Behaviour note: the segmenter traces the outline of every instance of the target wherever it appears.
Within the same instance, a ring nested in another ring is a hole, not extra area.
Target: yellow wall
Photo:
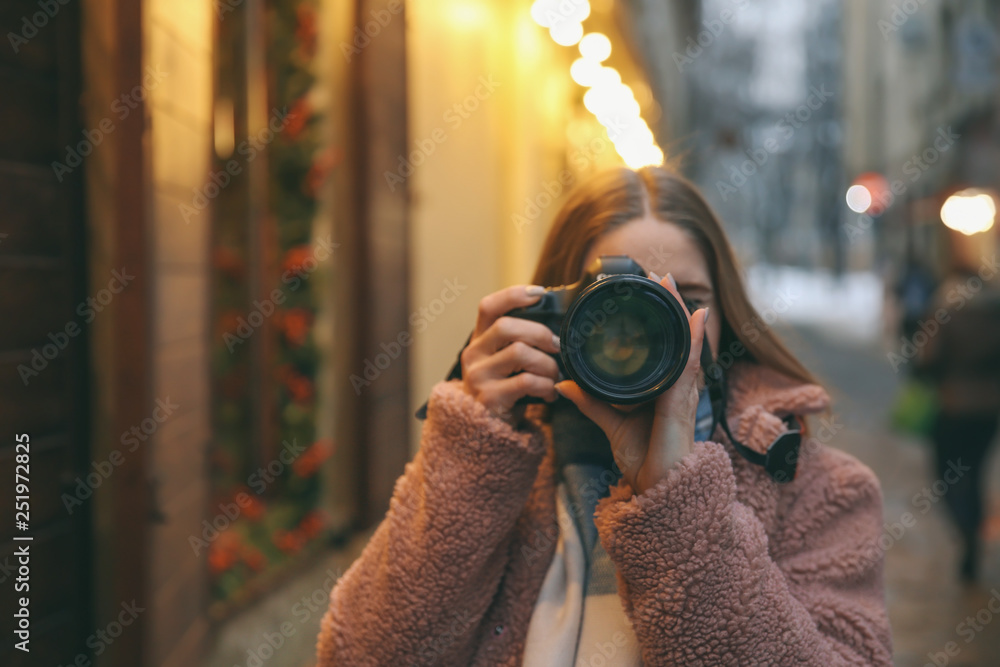
[[[212,116],[213,8],[196,0],[147,0],[143,6],[145,63],[166,73],[147,99],[147,149],[149,157],[149,224],[152,231],[151,267],[154,271],[152,312],[153,396],[172,398],[180,407],[153,437],[150,448],[150,465],[156,472],[156,501],[166,520],[150,528],[150,630],[147,635],[149,663],[166,667],[186,665],[199,658],[209,629],[203,614],[206,590],[204,561],[193,556],[185,536],[197,533],[208,502],[208,480],[203,471],[210,431],[209,393],[209,211],[185,221],[179,205],[191,203],[194,189],[203,187],[207,177],[212,141]]]
[[[603,131],[579,103],[583,91],[569,77],[569,65],[579,55],[575,47],[560,47],[530,18],[530,1],[421,0],[407,4],[408,107],[411,162],[422,161],[408,178],[411,195],[411,330],[414,336],[410,390],[414,409],[423,403],[434,384],[443,378],[474,324],[480,298],[507,285],[529,282],[547,229],[566,192],[549,202],[545,189],[558,190],[558,177],[568,172],[574,176],[618,160]],[[602,153],[581,161],[573,144],[599,134],[605,137]],[[462,288],[452,303],[444,303],[441,294],[455,280]],[[415,421],[412,442],[418,444],[420,424]],[[465,103],[468,109],[463,116],[453,107]],[[589,30],[601,17],[593,17],[587,24]],[[496,83],[491,93],[482,81]]]

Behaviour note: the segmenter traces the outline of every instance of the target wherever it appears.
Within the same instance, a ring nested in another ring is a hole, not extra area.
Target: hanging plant
[[[268,326],[254,324],[246,307],[248,282],[253,271],[246,252],[249,243],[239,225],[246,223],[236,216],[218,221],[212,258],[215,280],[213,299],[216,349],[213,355],[215,399],[215,435],[211,459],[214,496],[222,503],[236,503],[241,512],[207,548],[214,598],[222,600],[239,594],[252,580],[286,564],[324,535],[325,519],[317,507],[320,496],[319,466],[333,452],[333,442],[316,440],[316,385],[320,358],[311,333],[316,319],[315,275],[320,263],[312,243],[312,224],[317,212],[317,196],[328,174],[343,159],[339,148],[320,150],[317,113],[308,98],[314,83],[313,63],[317,50],[317,14],[314,0],[269,0],[266,5],[268,21],[267,72],[269,106],[286,114],[283,128],[267,147],[269,213],[265,216],[266,238],[274,239],[272,263],[262,274],[270,277],[261,292],[267,295],[278,289],[284,296],[267,317]],[[274,327],[265,362],[275,390],[262,392],[274,402],[263,407],[275,423],[279,443],[310,443],[288,464],[281,464],[278,474],[254,477],[255,437],[248,429],[255,405],[247,378],[251,368],[250,345],[223,343],[223,334],[235,332],[246,321],[253,337]]]

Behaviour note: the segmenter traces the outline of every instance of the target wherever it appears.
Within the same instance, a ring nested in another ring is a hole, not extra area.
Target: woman
[[[728,375],[728,423],[734,438],[761,454],[789,428],[787,416],[802,417],[828,409],[828,396],[756,315],[741,283],[734,255],[715,216],[691,184],[666,168],[620,169],[598,175],[571,194],[549,233],[532,286],[512,286],[482,299],[471,340],[460,356],[462,378],[436,384],[430,397],[420,450],[397,483],[388,514],[357,561],[334,588],[319,638],[319,665],[786,665],[891,664],[891,641],[882,588],[882,553],[873,547],[881,533],[881,489],[870,470],[851,457],[810,440],[800,456],[794,481],[777,484],[763,468],[738,455],[705,401],[699,353],[705,337]],[[560,376],[552,356],[560,343],[544,325],[503,315],[538,300],[542,287],[573,283],[594,258],[604,255],[630,255],[676,296],[690,301],[691,354],[680,380],[651,403],[634,410],[603,404]],[[546,400],[525,410],[515,404],[526,395]]]

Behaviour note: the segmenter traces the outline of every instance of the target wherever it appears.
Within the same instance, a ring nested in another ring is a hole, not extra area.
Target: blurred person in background
[[[897,283],[895,295],[901,310],[901,325],[902,335],[907,339],[912,339],[913,335],[920,329],[920,323],[926,315],[929,304],[934,297],[937,286],[933,272],[922,262],[910,259],[906,264],[904,270]]]
[[[749,302],[732,249],[718,220],[693,185],[669,169],[647,167],[636,171],[623,168],[601,173],[570,194],[546,240],[532,286],[512,286],[482,298],[471,339],[460,355],[460,376],[435,385],[428,402],[419,451],[396,484],[389,511],[358,560],[334,587],[318,640],[319,665],[524,665],[552,667],[598,664],[890,665],[892,652],[883,588],[881,490],[873,473],[853,457],[821,444],[832,437],[828,421],[803,448],[791,480],[776,478],[734,445],[736,441],[761,456],[811,415],[829,410],[829,396],[759,317]],[[679,380],[655,399],[634,409],[602,402],[561,377],[554,357],[561,343],[544,324],[504,315],[537,302],[545,287],[573,284],[596,258],[609,255],[632,256],[686,308],[692,348]],[[727,408],[718,420],[709,401],[700,353],[704,339],[728,381]],[[542,397],[545,403],[518,406],[524,396]]]
[[[980,550],[980,537],[984,521],[983,500],[984,463],[997,432],[1000,415],[1000,293],[977,270],[957,263],[935,293],[923,321],[938,324],[933,330],[926,326],[927,342],[918,348],[916,375],[935,386],[935,411],[929,434],[933,447],[936,479],[947,485],[944,498],[950,516],[961,534],[962,546],[959,574],[962,580],[970,582],[977,578]],[[913,333],[910,341],[916,343],[918,334]]]

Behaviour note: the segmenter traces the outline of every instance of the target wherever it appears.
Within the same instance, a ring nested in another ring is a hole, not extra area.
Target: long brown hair
[[[812,374],[801,364],[757,313],[749,300],[733,250],[717,217],[692,183],[668,167],[645,167],[638,170],[619,168],[600,172],[576,188],[558,213],[544,244],[533,282],[545,286],[569,284],[578,280],[584,268],[582,264],[593,243],[600,237],[617,227],[650,213],[661,221],[679,226],[692,237],[705,257],[723,320],[718,353],[732,349],[731,344],[738,340],[746,349],[745,358],[804,383],[818,383]]]

